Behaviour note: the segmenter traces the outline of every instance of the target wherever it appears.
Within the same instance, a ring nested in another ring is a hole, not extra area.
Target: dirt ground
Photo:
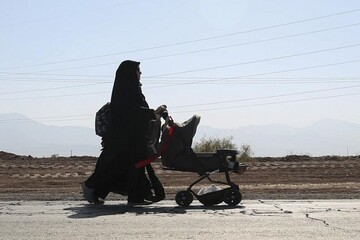
[[[249,167],[243,175],[231,174],[231,180],[239,185],[244,199],[360,199],[360,156],[342,157],[329,156],[312,158],[307,156],[294,156],[281,158],[253,158],[246,163]],[[82,200],[80,183],[86,179],[92,172],[96,163],[96,157],[76,157],[64,158],[60,157],[50,158],[35,158],[0,152],[0,200]],[[154,162],[153,166],[166,191],[167,199],[173,199],[176,192],[186,189],[190,184],[198,179],[199,175],[195,173],[164,170],[159,162]],[[122,200],[126,197],[116,194],[109,194],[108,200]],[[211,184],[208,180],[204,180],[193,189],[196,190]],[[224,180],[224,174],[219,173],[214,175],[214,180]]]

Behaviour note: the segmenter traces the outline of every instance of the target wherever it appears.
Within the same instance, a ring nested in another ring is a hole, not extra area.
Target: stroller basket
[[[208,206],[219,204],[222,202],[223,202],[224,196],[224,194],[225,190],[220,190],[218,191],[212,192],[201,195],[197,195],[197,198],[203,205]]]
[[[217,191],[208,193],[201,195],[195,195],[196,197],[203,205],[208,206],[219,204],[224,201],[227,205],[234,206],[241,202],[242,198],[241,194],[238,188],[234,188],[230,187]]]

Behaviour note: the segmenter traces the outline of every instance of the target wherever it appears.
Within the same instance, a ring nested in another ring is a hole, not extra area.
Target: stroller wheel
[[[181,191],[177,193],[175,197],[175,200],[178,205],[182,207],[186,207],[190,205],[191,204],[193,200],[193,196],[191,192],[189,191]]]
[[[230,189],[226,191],[224,195],[224,201],[227,205],[231,206],[235,206],[239,204],[241,202],[242,198],[242,196],[239,190],[235,189]]]

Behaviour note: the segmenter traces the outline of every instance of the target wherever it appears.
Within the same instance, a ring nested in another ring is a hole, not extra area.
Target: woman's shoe
[[[94,205],[104,204],[104,200],[100,198],[100,200],[94,193],[94,189],[89,188],[85,183],[85,182],[82,183],[83,197],[91,204],[96,204]]]
[[[164,199],[166,197],[164,196],[159,196],[161,197],[154,195],[156,196],[152,195],[148,195],[150,196],[145,197],[145,200],[149,201],[153,203],[158,202]]]

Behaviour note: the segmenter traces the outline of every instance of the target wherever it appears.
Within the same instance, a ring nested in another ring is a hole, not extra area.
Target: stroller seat
[[[182,123],[174,123],[173,126],[163,126],[162,133],[162,142],[165,142],[165,139],[168,135],[169,128],[173,127],[174,131],[171,139],[168,143],[168,150],[161,156],[162,166],[166,169],[181,171],[185,171],[202,173],[215,171],[218,170],[221,172],[228,170],[236,172],[239,170],[239,164],[236,160],[237,150],[229,149],[222,149],[215,152],[194,152],[191,147],[193,138],[195,136],[197,127],[200,121],[200,116],[196,115]]]
[[[218,172],[231,171],[240,174],[246,170],[247,166],[236,161],[237,150],[222,149],[215,152],[191,152],[191,150],[185,151],[179,154],[178,157],[173,159],[173,161],[166,161],[166,158],[162,157],[161,159],[163,168],[170,170],[196,172],[201,174],[207,172],[220,171]]]
[[[202,168],[206,170],[207,171],[216,171],[218,168],[219,172],[229,171],[232,171],[238,174],[242,174],[246,169],[248,165],[241,163],[239,163],[236,158],[238,152],[237,150],[227,149],[220,149],[222,150],[218,150],[215,152],[195,152],[196,159],[199,161]]]

